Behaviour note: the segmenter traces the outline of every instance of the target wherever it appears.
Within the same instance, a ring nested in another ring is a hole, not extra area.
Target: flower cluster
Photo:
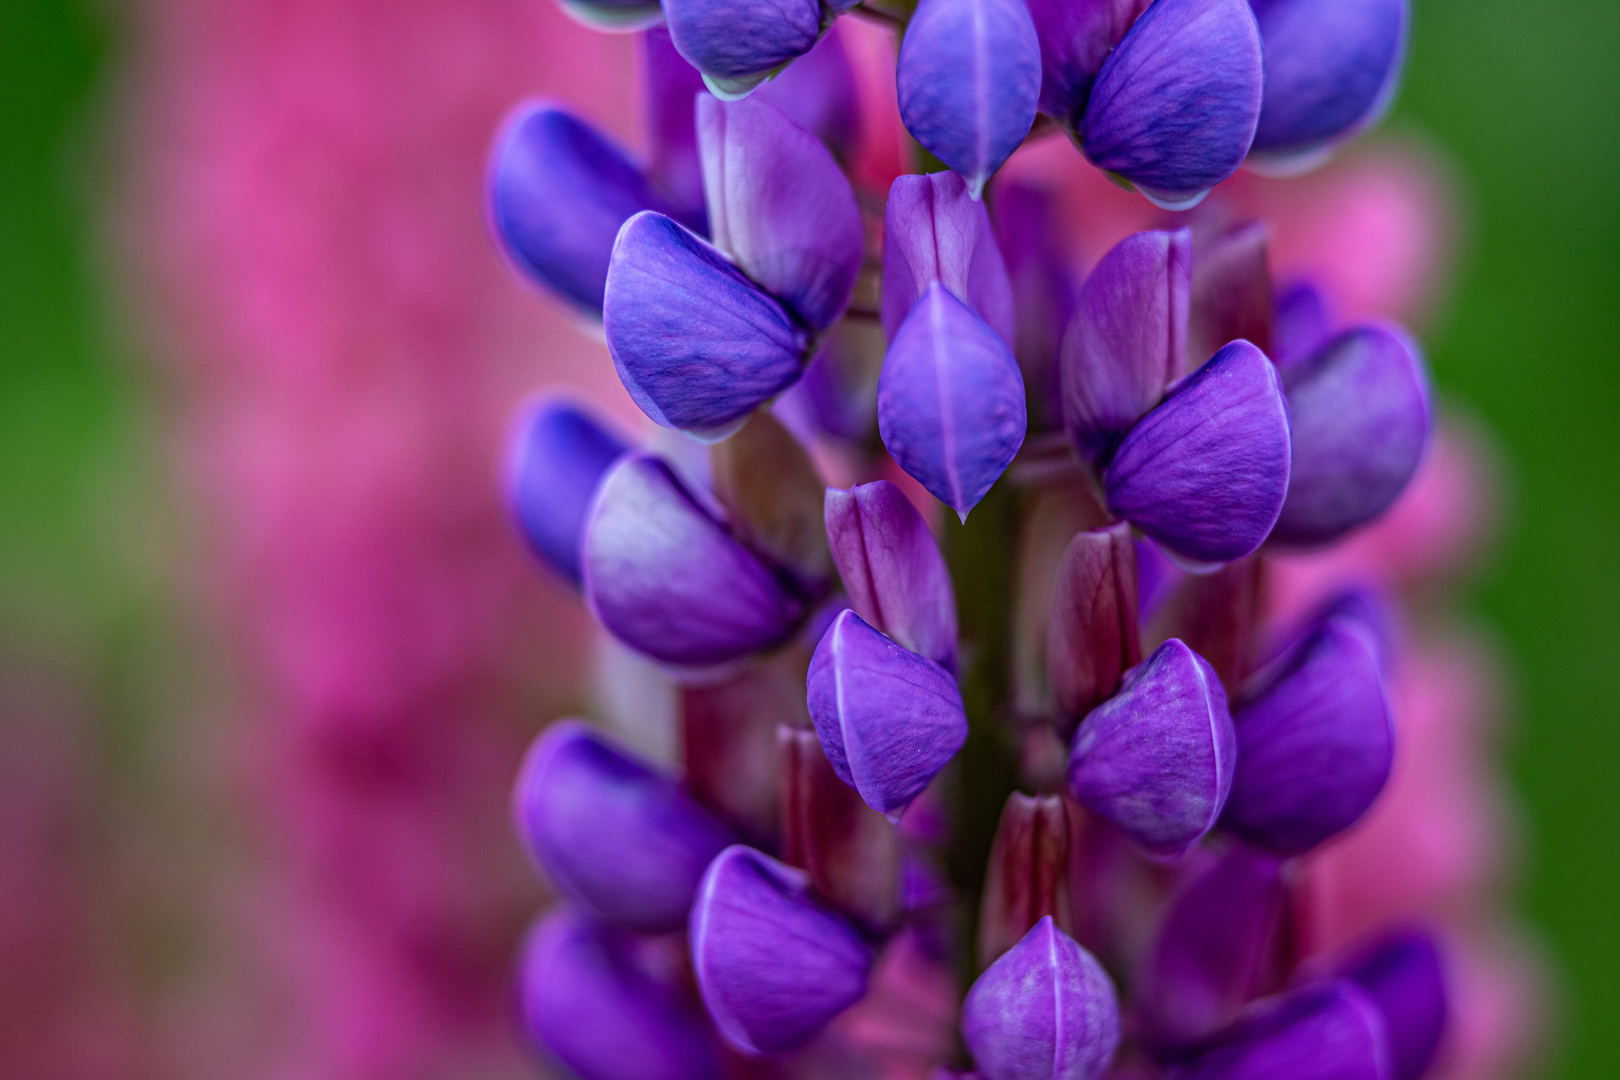
[[[911,12],[863,3],[853,13],[904,27],[894,72],[897,115],[921,149],[948,168],[894,178],[885,199],[851,180],[862,106],[837,22],[849,4],[590,0],[569,10],[606,28],[641,30],[651,152],[639,161],[561,107],[524,105],[500,135],[490,175],[491,223],[515,265],[600,324],[622,384],[649,419],[709,445],[707,459],[640,449],[575,404],[548,398],[522,417],[509,467],[509,501],[532,550],[577,587],[603,628],[681,683],[683,778],[637,758],[579,722],[556,723],[533,746],[516,787],[516,818],[528,848],[567,901],[537,924],[522,957],[523,1016],[537,1042],[586,1080],[699,1080],[746,1066],[767,1075],[859,1075],[851,1055],[919,1000],[914,981],[971,975],[955,1024],[962,1045],[927,1044],[891,1071],[962,1066],[985,1080],[1299,1077],[1414,1080],[1429,1068],[1447,1024],[1448,981],[1437,938],[1418,926],[1389,927],[1331,956],[1305,957],[1298,899],[1302,859],[1361,820],[1386,786],[1397,750],[1388,685],[1400,641],[1388,600],[1373,588],[1345,588],[1269,635],[1261,617],[1268,560],[1334,544],[1391,508],[1423,462],[1432,420],[1427,375],[1413,339],[1389,322],[1338,323],[1312,281],[1272,287],[1264,227],[1203,198],[1241,167],[1304,170],[1380,115],[1397,80],[1407,20],[1404,0],[928,0]],[[1160,221],[1117,242],[1082,279],[1073,273],[1048,192],[995,176],[1016,150],[1046,129],[1066,131],[1088,161],[1161,208]],[[1005,664],[958,625],[971,590],[978,622],[1023,627]],[[941,503],[961,520],[943,551],[930,520]]]

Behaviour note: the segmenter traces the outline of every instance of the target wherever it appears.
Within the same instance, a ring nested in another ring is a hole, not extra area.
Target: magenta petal
[[[1120,521],[1110,526],[1079,532],[1063,552],[1052,590],[1051,613],[1047,628],[1046,653],[1048,679],[1065,722],[1059,724],[1060,734],[1069,735],[1070,725],[1112,696],[1119,688],[1124,673],[1141,662],[1141,645],[1138,621],[1136,558],[1130,524]]]
[[[567,721],[550,726],[534,743],[527,755],[514,792],[514,811],[520,836],[555,884],[570,897],[602,917],[643,932],[666,932],[684,926],[699,880],[713,857],[735,840],[729,830],[693,800],[671,779],[615,748],[581,723]]]
[[[943,556],[924,519],[901,491],[885,480],[846,489],[828,488],[824,505],[825,526],[833,557],[855,612],[870,625],[909,650],[931,659],[953,673],[956,667],[957,625],[954,592]]]
[[[1149,6],[1150,0],[1026,0],[1040,40],[1042,59],[1042,82],[1039,103],[1041,111],[1070,127],[1076,125],[1088,102],[1094,82],[1105,61],[1143,11]]]
[[[1191,233],[1185,230],[1140,232],[1121,241],[1101,260],[1084,283],[1062,347],[1060,368],[1065,426],[1077,450],[1091,461],[1105,461],[1128,431],[1160,401],[1168,385],[1185,372],[1192,256]]]
[[[1077,730],[1069,757],[1068,785],[1075,798],[1098,815],[1116,824],[1151,853],[1168,859],[1180,856],[1214,826],[1231,791],[1237,748],[1225,693],[1212,667],[1178,639],[1171,638],[1128,674],[1118,694],[1091,712]]]
[[[983,203],[972,199],[963,180],[952,171],[900,177],[891,186],[886,211],[881,315],[885,335],[892,341],[905,317],[935,280],[970,307],[1005,343],[1015,341],[1014,302],[1008,275]]]
[[[813,330],[821,331],[841,316],[851,299],[864,254],[861,219],[850,184],[827,148],[774,105],[754,98],[726,103],[706,94],[697,101],[698,127],[711,237],[715,245],[732,256],[746,275],[783,303]]]
[[[1023,381],[1017,364],[1003,340],[955,296],[935,282],[914,307],[894,337],[884,361],[878,389],[878,422],[883,442],[897,464],[964,519],[1011,462],[1025,439],[1026,417]]]
[[[1256,1005],[1217,1044],[1187,1064],[1170,1072],[1168,1080],[1394,1080],[1385,1026],[1376,1004],[1364,990],[1348,979],[1337,979],[1302,987]]]
[[[841,779],[857,789],[868,805],[885,814],[898,815],[961,748],[967,734],[967,722],[959,689],[951,675],[937,663],[897,645],[847,609],[838,615],[819,642],[808,670],[808,708],[826,754]]]
[[[1171,395],[1128,433],[1105,475],[1109,506],[1167,549],[1188,561],[1204,564],[1228,562],[1254,552],[1269,535],[1281,511],[1290,478],[1289,419],[1277,373],[1263,353],[1245,340],[1231,343],[1172,391]]]
[[[1431,423],[1427,380],[1417,347],[1405,333],[1392,327],[1370,326],[1349,330],[1283,371],[1283,385],[1288,400],[1292,433],[1292,470],[1286,499],[1273,536],[1280,543],[1309,546],[1327,544],[1383,513],[1404,490],[1421,461]]]
[[[692,961],[702,997],[716,1026],[729,1042],[748,1053],[776,1053],[797,1047],[816,1034],[835,1016],[863,996],[874,952],[850,921],[822,906],[809,894],[806,876],[746,846],[726,848],[711,864],[701,884],[689,926]]]
[[[904,125],[916,140],[965,180],[971,196],[978,198],[987,180],[1020,145],[1034,121],[1041,84],[1041,53],[1033,22],[1023,0],[921,0],[902,37],[896,72],[898,106]]]
[[[585,593],[601,624],[628,646],[665,663],[693,667],[720,664],[778,644],[794,632],[805,613],[805,602],[755,554],[735,540],[659,458],[630,453],[604,476],[586,525],[583,551]]]
[[[635,940],[627,932],[597,923],[563,904],[538,921],[529,934],[520,960],[518,986],[522,1019],[529,1036],[583,1080],[711,1080],[721,1071],[719,1050],[699,1010],[673,987],[655,978],[637,962]]]
[[[1096,1080],[1106,1072],[1120,1037],[1118,1003],[1111,980],[1095,958],[1045,916],[1014,947],[990,965],[969,990],[963,1006],[962,1033],[980,1074],[986,1080]]]
[[[1384,935],[1366,945],[1339,967],[1339,973],[1360,985],[1377,1002],[1389,1033],[1394,1067],[1394,1080],[1416,1080],[1425,1074],[1436,1055],[1448,1023],[1449,1004],[1444,967],[1434,936],[1420,929],[1402,929]]]

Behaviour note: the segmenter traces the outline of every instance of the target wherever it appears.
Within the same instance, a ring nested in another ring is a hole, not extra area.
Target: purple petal
[[[990,966],[971,987],[963,1005],[962,1034],[984,1080],[1093,1080],[1104,1075],[1119,1041],[1119,1012],[1113,984],[1095,958],[1055,925],[1049,916],[1043,919],[1012,949]]]
[[[905,648],[926,657],[953,673],[956,668],[957,626],[954,593],[945,561],[924,519],[901,491],[886,480],[847,489],[828,488],[825,493],[824,521],[833,556],[853,608],[863,620]]]
[[[583,552],[585,592],[591,607],[605,627],[628,646],[665,663],[693,667],[719,664],[771,647],[788,638],[805,614],[805,605],[759,557],[737,542],[658,457],[633,453],[621,459],[603,478],[586,524]]]
[[[581,577],[580,549],[584,522],[598,482],[608,468],[628,447],[584,410],[565,401],[550,400],[534,404],[519,417],[510,439],[506,478],[507,502],[519,529],[532,552],[560,574],[577,585]]]
[[[754,96],[778,107],[798,125],[816,136],[839,158],[847,160],[857,148],[861,130],[860,109],[854,71],[845,46],[841,24],[834,22],[810,51],[793,62],[778,75],[758,88]]]
[[[1047,633],[1047,671],[1059,708],[1065,716],[1077,721],[1114,694],[1119,688],[1124,672],[1136,666],[1142,657],[1137,615],[1135,554],[1130,525],[1124,522],[1078,533],[1063,553],[1053,592],[1051,615]],[[1059,731],[1066,736],[1070,729],[1064,724]]]
[[[1394,1068],[1394,1080],[1417,1080],[1425,1073],[1435,1056],[1448,1023],[1449,1003],[1443,964],[1433,936],[1419,929],[1405,929],[1389,933],[1366,946],[1339,968],[1339,973],[1360,985],[1377,1003],[1388,1030]]]
[[[1039,39],[1042,57],[1042,80],[1039,109],[1069,127],[1076,126],[1087,104],[1096,78],[1107,58],[1152,0],[1027,0]]]
[[[916,140],[964,179],[972,198],[978,199],[986,181],[1019,146],[1034,121],[1041,84],[1041,53],[1033,22],[1022,0],[921,0],[903,36],[896,71],[898,102],[903,123]]]
[[[1077,809],[1060,795],[1028,796],[1016,791],[1007,798],[992,845],[980,909],[978,943],[980,964],[986,967],[1019,943],[1042,918],[1050,918],[1059,930],[1073,936],[1076,920],[1071,884],[1071,854],[1076,844],[1079,822],[1070,818]]]
[[[1172,391],[1169,397],[1127,434],[1105,476],[1110,507],[1170,551],[1195,564],[1231,562],[1255,551],[1271,531],[1281,510],[1290,477],[1289,418],[1277,373],[1261,351],[1246,341],[1232,342]]]
[[[605,293],[604,322],[607,342],[621,380],[637,404],[657,423],[699,434],[723,432],[800,377],[808,339],[781,304],[752,283],[704,241],[662,214],[642,213],[627,221],[614,244]]]
[[[745,94],[780,66],[812,49],[821,32],[821,6],[816,0],[664,0],[663,9],[670,33],[678,52],[706,76],[712,88],[726,92],[729,96]]]
[[[520,961],[519,992],[522,1019],[529,1035],[582,1080],[708,1080],[720,1074],[720,1055],[701,1013],[670,987],[652,977],[637,961],[634,940],[623,931],[599,924],[563,905],[537,922],[527,938]]]
[[[1167,386],[1186,371],[1186,347],[1192,258],[1191,233],[1185,230],[1142,232],[1126,238],[1109,251],[1085,281],[1062,346],[1061,369],[1065,426],[1077,450],[1092,462],[1107,460],[1128,430],[1159,403]]]
[[[1331,335],[1332,321],[1326,298],[1320,288],[1310,280],[1300,280],[1285,288],[1277,295],[1274,306],[1271,355],[1280,370],[1286,371],[1293,363],[1314,354]]]
[[[1134,24],[1099,72],[1085,113],[1083,146],[1086,156],[1100,168],[1126,177],[1161,205],[1176,209],[1189,207],[1241,165],[1253,139],[1261,107],[1262,65],[1260,35],[1247,0],[1157,0]]]
[[[785,393],[774,408],[794,410],[807,425],[844,442],[865,442],[874,432],[876,417],[876,390],[885,348],[881,327],[864,320],[844,320],[835,324],[820,338],[818,351],[808,364],[799,383]]]
[[[1168,559],[1154,542],[1139,535],[1134,542],[1136,566],[1139,626],[1155,619],[1162,605],[1174,592],[1184,576],[1183,572]]]
[[[1381,792],[1392,764],[1393,734],[1373,636],[1358,620],[1342,617],[1329,618],[1322,628],[1260,676],[1264,688],[1241,707],[1236,717],[1239,758],[1227,812],[1227,825],[1251,842],[1284,855],[1301,854],[1356,822]]]
[[[1345,331],[1308,358],[1290,365],[1282,375],[1292,426],[1292,469],[1287,496],[1273,536],[1281,543],[1306,546],[1327,544],[1383,513],[1404,490],[1421,461],[1431,423],[1427,380],[1417,347],[1405,333],[1392,327],[1372,326]]]
[[[487,181],[490,221],[502,249],[526,275],[586,311],[599,315],[614,240],[625,221],[639,211],[670,209],[626,154],[592,127],[563,110],[543,103],[528,102],[515,109],[504,123],[492,154]]]
[[[628,33],[655,26],[664,18],[659,5],[642,0],[558,0],[560,6],[568,15],[589,28],[606,33]]]
[[[1271,989],[1279,974],[1283,908],[1287,897],[1279,858],[1237,845],[1193,878],[1173,897],[1150,946],[1133,993],[1148,1039],[1157,1052],[1178,1052],[1204,1043],[1235,1020],[1246,1003]]]
[[[774,105],[755,99],[727,103],[706,95],[697,100],[698,131],[713,244],[732,256],[746,275],[778,299],[813,330],[822,330],[840,317],[850,301],[863,259],[862,224],[851,186],[827,148]]]
[[[1093,711],[1078,728],[1070,754],[1067,779],[1071,793],[1086,807],[1121,828],[1151,853],[1164,858],[1178,857],[1199,840],[1217,821],[1232,786],[1237,747],[1224,691],[1212,668],[1179,640],[1170,639],[1128,674],[1119,693]]]
[[[1378,119],[1393,97],[1403,58],[1408,17],[1406,0],[1252,0],[1263,44],[1265,93],[1252,151],[1271,158],[1304,154],[1340,140]]]
[[[1024,439],[1026,423],[1023,381],[1016,362],[1001,338],[970,309],[936,281],[924,294],[893,338],[879,379],[878,420],[882,440],[897,464],[943,502],[953,507],[963,520],[1012,461]]]
[[[1257,1005],[1220,1043],[1169,1074],[1169,1080],[1394,1080],[1384,1023],[1375,1002],[1351,980],[1337,979],[1322,983],[1311,984]]]
[[[1058,209],[1050,193],[1003,180],[997,185],[993,197],[997,241],[1005,259],[1013,290],[1016,325],[1013,348],[1025,381],[1027,406],[1033,426],[1047,431],[1061,425],[1061,394],[1059,363],[1063,331],[1076,304],[1078,290],[1060,243],[1057,217]]]
[[[735,840],[729,830],[682,791],[676,782],[616,749],[579,722],[567,721],[553,725],[530,746],[514,792],[514,811],[520,836],[555,884],[570,897],[602,917],[643,932],[665,932],[684,926],[698,883],[712,858]]]
[[[1193,257],[1187,345],[1188,355],[1202,362],[1232,340],[1246,340],[1270,354],[1272,303],[1267,253],[1267,228],[1260,222],[1252,221],[1239,224],[1196,245]]]
[[[736,845],[718,855],[704,877],[690,923],[692,961],[702,997],[716,1025],[729,1042],[748,1053],[775,1053],[791,1049],[810,1039],[836,1015],[864,995],[873,951],[849,921],[820,905],[809,895],[805,875],[749,848]]]
[[[869,626],[854,612],[846,609],[838,615],[817,646],[808,671],[808,707],[826,755],[841,779],[857,789],[869,806],[883,813],[897,817],[957,752],[967,736],[967,722],[960,693],[952,676],[937,663],[901,647]]]
[[[885,335],[892,341],[903,321],[932,282],[937,281],[980,316],[1005,343],[1015,340],[1014,303],[1010,282],[983,203],[971,199],[964,181],[954,171],[898,177],[891,187],[886,209],[881,318]]]
[[[650,156],[649,177],[682,212],[674,216],[694,231],[708,233],[702,175],[695,123],[695,99],[706,90],[700,73],[677,52],[666,28],[660,25],[648,29],[642,36],[643,102],[646,115]]]

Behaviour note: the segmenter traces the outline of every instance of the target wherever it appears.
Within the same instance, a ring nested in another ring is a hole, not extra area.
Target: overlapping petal
[[[1448,1025],[1450,1006],[1443,961],[1433,935],[1419,928],[1402,928],[1384,934],[1370,942],[1339,966],[1339,973],[1360,985],[1373,999],[1382,1014],[1389,1037],[1394,1080],[1419,1080],[1434,1060]]]
[[[1014,301],[1008,273],[983,203],[972,199],[962,178],[952,171],[900,177],[892,184],[886,205],[881,316],[885,334],[891,341],[919,298],[936,281],[971,308],[1007,344],[1015,340]]]
[[[550,400],[533,405],[520,416],[511,436],[506,475],[507,503],[529,548],[553,569],[577,585],[581,578],[580,548],[584,523],[599,480],[608,468],[628,447],[586,411],[566,401]]]
[[[775,69],[812,49],[821,33],[822,9],[818,0],[663,0],[663,11],[676,49],[703,74],[712,91],[727,97],[742,97],[766,79]]]
[[[1138,623],[1136,561],[1130,524],[1123,522],[1078,533],[1063,552],[1054,587],[1046,643],[1047,674],[1058,706],[1071,725],[1118,691],[1124,673],[1141,661],[1141,643]],[[1066,724],[1059,729],[1066,735],[1069,729]]]
[[[1168,1074],[1172,1080],[1394,1080],[1385,1026],[1375,1002],[1359,985],[1345,978],[1303,986],[1257,1005],[1214,1046]]]
[[[1040,110],[1069,127],[1076,126],[1088,103],[1092,88],[1103,64],[1152,0],[1027,0],[1039,39],[1042,59],[1042,80],[1039,103]]]

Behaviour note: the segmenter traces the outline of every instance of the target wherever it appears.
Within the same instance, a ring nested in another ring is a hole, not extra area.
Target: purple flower
[[[1042,60],[1042,80],[1039,103],[1040,110],[1070,128],[1077,126],[1090,98],[1093,85],[1104,62],[1152,0],[1028,0],[1028,6],[1039,37]]]
[[[615,748],[581,723],[567,720],[549,727],[530,747],[515,787],[513,808],[518,830],[529,850],[563,893],[600,916],[642,932],[665,932],[684,926],[699,880],[713,857],[735,840],[729,830],[693,800],[672,780]]]
[[[892,184],[886,206],[881,314],[884,333],[891,341],[920,297],[936,281],[970,308],[1006,343],[1015,340],[1014,299],[1005,266],[983,204],[972,199],[962,178],[952,171],[899,177]]]
[[[1394,96],[1404,52],[1408,17],[1406,0],[1251,0],[1263,43],[1265,92],[1252,152],[1263,160],[1273,161],[1311,157],[1377,120]]]
[[[1015,790],[1007,799],[993,841],[980,908],[978,947],[981,966],[987,966],[1018,943],[1041,919],[1050,917],[1060,931],[1073,935],[1076,922],[1070,861],[1078,830],[1070,821],[1075,808],[1060,795],[1029,796]]]
[[[1239,758],[1225,821],[1235,832],[1261,847],[1287,855],[1301,854],[1356,822],[1382,790],[1392,764],[1393,733],[1379,668],[1378,651],[1372,633],[1357,619],[1335,615],[1256,677],[1261,686],[1236,713]]]
[[[526,102],[512,111],[498,136],[487,173],[488,211],[493,230],[503,250],[525,275],[590,314],[600,314],[614,240],[626,219],[643,210],[674,211],[623,151],[589,125],[561,109],[541,102]]]
[[[1241,165],[1253,139],[1261,108],[1262,60],[1259,32],[1247,0],[1156,0],[1135,23],[1103,65],[1092,90],[1083,120],[1083,150],[1097,167],[1126,177],[1156,204],[1176,210],[1190,207]]]
[[[983,1080],[1096,1080],[1106,1071],[1119,1040],[1119,1013],[1113,985],[1096,959],[1054,924],[1050,916],[1041,919],[1018,944],[988,967],[970,989],[963,1005],[962,1034]]]
[[[1211,666],[1179,640],[1172,638],[1126,675],[1119,693],[1091,712],[1077,730],[1069,756],[1068,785],[1075,798],[1098,815],[1114,823],[1155,856],[1177,858],[1213,827],[1228,799],[1238,751],[1224,691]]]
[[[1448,995],[1441,957],[1432,935],[1420,929],[1402,929],[1387,933],[1369,943],[1339,966],[1338,973],[1362,986],[1378,1006],[1388,1031],[1393,1066],[1393,1080],[1416,1080],[1424,1074],[1435,1057],[1448,1023]]]
[[[1326,544],[1383,513],[1405,488],[1420,463],[1429,432],[1430,412],[1427,380],[1417,347],[1405,333],[1390,326],[1367,326],[1346,331],[1281,372],[1291,420],[1292,470],[1286,499],[1273,536],[1279,543],[1306,546]]]
[[[720,1073],[720,1054],[701,1014],[668,985],[654,978],[637,960],[636,942],[627,932],[597,923],[563,904],[535,924],[524,946],[519,967],[520,1010],[528,1035],[584,1080],[711,1080]]]
[[[604,476],[586,524],[583,552],[585,593],[600,622],[626,645],[665,663],[693,667],[721,664],[776,645],[792,634],[805,614],[805,604],[796,587],[735,538],[659,458],[644,454],[629,454]]]
[[[562,576],[578,585],[581,579],[580,547],[585,519],[598,482],[610,465],[627,449],[624,443],[583,409],[564,401],[550,400],[533,404],[517,419],[510,442],[506,474],[507,504],[529,549]]]
[[[1267,229],[1261,222],[1249,220],[1197,243],[1193,255],[1187,337],[1187,355],[1203,360],[1231,341],[1245,339],[1269,355],[1271,348],[1272,300],[1267,255]]]
[[[1169,1074],[1169,1080],[1394,1080],[1384,1022],[1376,1004],[1362,988],[1346,978],[1306,985],[1273,999],[1258,1003],[1217,1044]]]
[[[1058,209],[1050,193],[1006,180],[998,184],[993,197],[995,233],[1014,289],[1015,338],[1011,342],[1025,382],[1027,407],[1032,427],[1045,431],[1061,425],[1061,392],[1059,366],[1063,329],[1068,326],[1077,298],[1077,282],[1065,260],[1058,238]]]
[[[695,99],[706,90],[700,73],[677,52],[665,26],[651,27],[641,35],[641,60],[644,106],[649,147],[648,175],[682,212],[673,216],[695,231],[706,234],[708,230],[695,121]]]
[[[663,12],[677,50],[704,75],[705,81],[717,95],[733,98],[744,96],[781,66],[812,49],[821,34],[823,11],[817,0],[664,0]]]
[[[884,444],[899,465],[940,500],[953,507],[963,520],[1010,464],[1025,439],[1026,417],[1022,375],[1005,341],[959,299],[937,282],[931,284],[901,325],[886,354],[878,390],[878,424]]]
[[[759,100],[724,102],[704,94],[697,102],[697,125],[712,240],[755,283],[785,305],[806,327],[819,332],[839,318],[849,303],[863,259],[862,223],[851,186],[827,148],[773,104]]]
[[[1052,607],[1046,642],[1047,673],[1059,708],[1067,719],[1078,720],[1118,691],[1124,672],[1136,666],[1142,658],[1137,613],[1136,559],[1130,524],[1121,523],[1078,533],[1063,552],[1052,593]],[[1069,730],[1067,723],[1059,731],[1066,736]]]
[[[1107,253],[1085,281],[1061,349],[1062,406],[1066,430],[1080,455],[1095,462],[1107,461],[1127,431],[1159,403],[1167,387],[1185,372],[1192,253],[1189,230],[1142,232],[1126,238]]]
[[[1034,119],[1041,87],[1041,52],[1034,25],[1022,0],[921,0],[903,36],[896,73],[899,110],[903,123],[916,140],[964,179],[972,199],[978,200],[987,180],[1021,144]]]
[[[945,560],[925,521],[902,492],[886,480],[847,489],[827,488],[823,516],[832,554],[852,607],[861,619],[905,648],[934,661],[950,672],[956,671],[957,623],[954,593]]]
[[[835,1016],[864,995],[874,951],[851,922],[820,904],[809,893],[805,875],[743,845],[725,849],[711,864],[702,881],[689,925],[692,961],[704,1003],[721,1034],[736,1047],[750,1053],[775,1053],[791,1049],[810,1039]]]
[[[1270,354],[1280,370],[1285,370],[1295,362],[1313,354],[1331,335],[1332,322],[1326,298],[1314,281],[1299,280],[1280,291],[1275,298],[1272,323],[1272,349]]]
[[[953,677],[937,663],[897,645],[847,609],[836,617],[816,648],[808,673],[808,708],[830,763],[843,781],[856,788],[870,807],[896,818],[962,746],[968,731],[962,699]]]
[[[1110,507],[1182,560],[1204,565],[1238,559],[1255,551],[1270,533],[1281,511],[1290,476],[1289,419],[1278,375],[1263,353],[1245,340],[1229,344],[1170,393],[1169,397],[1129,431],[1104,475]]]
[[[642,212],[625,223],[614,244],[605,287],[604,328],[616,368],[631,397],[657,423],[715,439],[730,433],[752,410],[799,379],[810,337],[782,305],[744,276],[719,252],[665,215]]]

